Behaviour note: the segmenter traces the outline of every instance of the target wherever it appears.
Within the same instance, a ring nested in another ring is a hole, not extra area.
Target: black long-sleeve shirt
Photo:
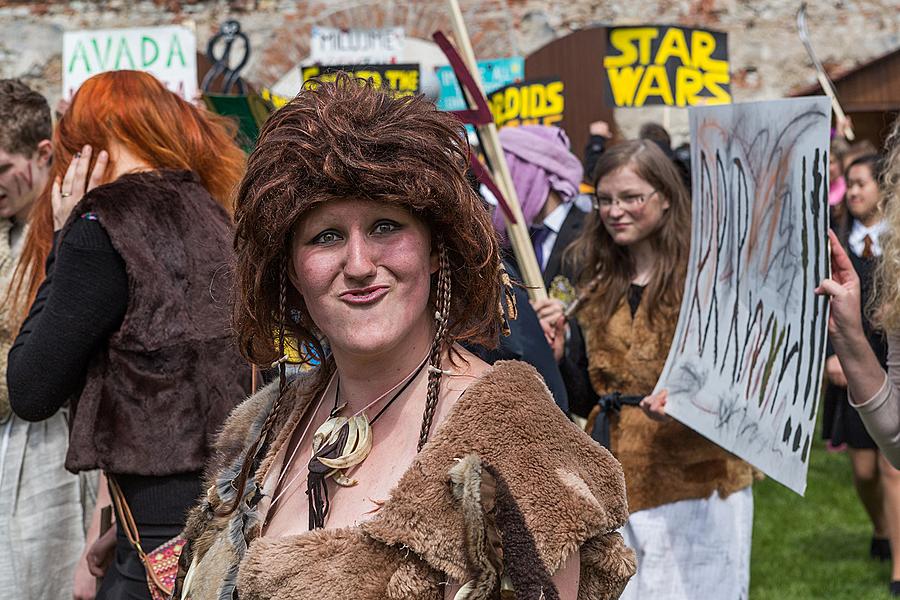
[[[90,359],[120,325],[127,309],[128,299],[128,281],[124,261],[112,245],[109,236],[98,221],[82,217],[76,221],[62,240],[55,240],[46,267],[47,275],[23,325],[10,351],[7,378],[11,407],[18,416],[31,422],[50,418],[71,397],[80,392]]]

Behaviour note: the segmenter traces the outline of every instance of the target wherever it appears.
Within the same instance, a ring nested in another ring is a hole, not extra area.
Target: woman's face
[[[847,209],[853,217],[859,220],[865,220],[874,215],[878,211],[879,193],[878,185],[873,177],[870,167],[864,163],[850,168],[847,174],[847,188],[846,199]]]
[[[604,176],[599,182],[596,193],[596,204],[600,219],[604,227],[616,244],[622,246],[629,246],[647,239],[659,229],[665,212],[670,206],[669,200],[665,198],[633,170],[630,165],[626,165]]]
[[[363,357],[376,355],[396,348],[416,333],[431,333],[432,317],[428,309],[431,275],[438,269],[438,257],[432,249],[430,232],[424,223],[404,209],[373,201],[347,199],[327,202],[313,209],[298,222],[293,232],[291,280],[303,298],[310,317],[328,341],[333,351]]]

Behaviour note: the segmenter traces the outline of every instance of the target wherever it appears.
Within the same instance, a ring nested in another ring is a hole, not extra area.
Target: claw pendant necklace
[[[370,453],[372,446],[372,426],[385,411],[406,391],[422,370],[427,360],[427,356],[413,373],[374,417],[370,421],[365,411],[381,398],[372,403],[354,416],[347,418],[338,415],[347,404],[339,404],[340,392],[340,379],[338,378],[335,395],[335,404],[330,416],[314,433],[312,443],[312,457],[308,463],[307,492],[309,507],[309,530],[323,528],[329,509],[329,500],[326,482],[330,476],[341,487],[350,487],[356,485],[357,481],[348,477],[346,471],[364,461]]]

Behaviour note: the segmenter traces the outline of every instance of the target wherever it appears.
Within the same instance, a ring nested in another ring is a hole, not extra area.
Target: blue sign
[[[486,95],[504,86],[524,80],[524,57],[509,57],[479,61],[477,62]],[[437,104],[438,109],[446,111],[459,110],[465,110],[467,107],[463,93],[450,66],[444,66],[436,68],[436,73],[440,86],[440,92]]]

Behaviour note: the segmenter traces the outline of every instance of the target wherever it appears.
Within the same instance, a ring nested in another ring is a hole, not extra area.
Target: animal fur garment
[[[563,416],[534,368],[521,362],[498,362],[458,400],[377,513],[361,526],[320,530],[277,538],[261,537],[255,508],[243,503],[236,514],[222,518],[213,514],[231,490],[230,481],[269,412],[277,389],[270,385],[236,410],[220,436],[207,500],[192,512],[185,532],[192,545],[183,558],[181,577],[189,564],[194,563],[187,597],[200,600],[226,598],[235,584],[241,600],[283,599],[288,600],[441,600],[448,577],[459,582],[476,581],[468,600],[496,598],[502,581],[513,584],[518,600],[557,598],[550,577],[574,551],[581,554],[580,600],[617,598],[635,569],[635,558],[616,531],[628,518],[622,469],[613,457]],[[276,437],[258,473],[251,474],[250,488],[258,484],[311,401],[309,376],[302,376],[290,386],[287,415],[276,424]],[[234,539],[239,531],[246,540]]]
[[[661,422],[648,418],[639,407],[624,406],[618,415],[610,415],[612,452],[621,462],[625,476],[630,511],[634,512],[681,500],[705,498],[716,490],[722,498],[751,484],[753,479],[752,467],[692,430],[673,420]],[[595,391],[600,396],[616,391],[626,395],[644,396],[652,393],[666,360],[677,321],[677,314],[657,314],[652,324],[645,303],[641,303],[633,319],[627,301],[624,297],[618,308],[605,326],[599,326],[596,304],[587,299],[577,318],[584,334],[589,362],[589,375]]]
[[[128,308],[120,327],[90,362],[83,391],[72,403],[71,432],[66,467],[72,472],[101,468],[106,472],[161,476],[204,469],[216,431],[249,387],[250,368],[241,357],[231,334],[229,301],[232,290],[231,218],[211,197],[194,174],[188,171],[159,170],[125,175],[115,181],[89,191],[75,208],[59,239],[82,214],[94,212],[126,266],[129,290]],[[160,457],[147,453],[158,447]]]

